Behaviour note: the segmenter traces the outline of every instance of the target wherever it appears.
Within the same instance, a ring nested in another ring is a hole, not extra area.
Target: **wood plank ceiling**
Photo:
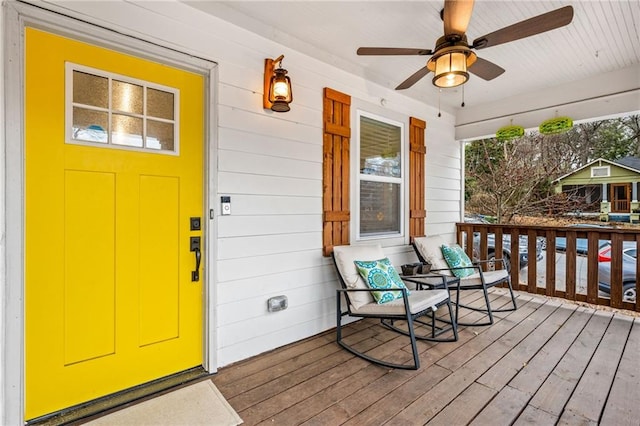
[[[540,1],[521,0],[503,1],[477,0],[467,32],[469,40],[531,17],[568,5],[574,8],[574,21],[565,27],[517,41],[476,51],[478,55],[503,67],[507,72],[492,81],[485,81],[473,75],[464,88],[465,104],[472,107],[499,101],[515,94],[532,93],[619,70],[637,67],[640,62],[640,0]],[[386,87],[394,88],[426,63],[425,56],[356,56],[356,49],[361,46],[426,48],[433,49],[437,38],[443,34],[443,25],[439,15],[444,1],[195,1],[189,3],[194,7],[357,75]],[[439,91],[431,82],[432,73],[402,93],[434,106]],[[459,110],[462,96],[460,87],[443,91],[441,95],[442,108],[455,113]]]

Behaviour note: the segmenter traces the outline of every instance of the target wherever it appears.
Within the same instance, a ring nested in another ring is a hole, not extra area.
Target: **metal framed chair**
[[[413,290],[409,291],[405,288],[389,290],[403,293],[402,297],[389,302],[380,304],[375,301],[372,295],[375,289],[369,288],[355,266],[354,261],[373,261],[386,258],[380,245],[368,245],[364,246],[335,246],[332,254],[341,288],[336,290],[336,340],[339,345],[353,354],[366,360],[386,367],[402,369],[418,369],[420,365],[416,340],[423,340],[442,342],[458,340],[457,327],[450,300],[448,289],[430,290]],[[356,349],[342,339],[342,319],[346,316],[361,318],[374,318],[380,320],[381,325],[409,337],[412,351],[413,362],[408,364],[400,364],[373,357]],[[435,312],[439,306],[447,306],[451,326],[443,330],[437,326]],[[427,326],[429,331],[425,334],[416,334],[415,323]],[[342,311],[342,298],[346,305],[346,312]],[[407,324],[401,327],[396,324],[397,320]]]
[[[458,322],[458,325],[470,325],[479,326],[490,325],[494,323],[493,312],[502,312],[513,311],[517,309],[517,304],[513,290],[510,276],[507,270],[504,259],[493,259],[491,260],[482,260],[473,262],[474,273],[466,277],[461,277],[456,298],[456,318],[460,307],[485,313],[488,319],[487,321],[479,323],[462,323]],[[453,269],[446,262],[442,253],[441,246],[447,243],[439,236],[432,236],[428,237],[415,237],[412,244],[418,258],[422,262],[429,262],[432,266],[430,271],[447,275],[453,275]],[[489,300],[488,289],[503,283],[507,284],[510,294],[512,307],[497,309],[492,308]],[[475,307],[459,303],[459,292],[467,290],[482,290],[485,303],[484,307]],[[490,271],[483,271],[482,265],[486,263],[500,261],[503,263],[503,269]]]

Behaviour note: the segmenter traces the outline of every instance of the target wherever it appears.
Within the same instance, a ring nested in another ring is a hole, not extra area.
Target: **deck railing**
[[[636,250],[640,249],[640,230],[597,228],[584,228],[457,223],[457,239],[469,255],[474,254],[474,238],[469,236],[476,235],[476,257],[488,260],[490,251],[488,241],[488,234],[494,234],[495,253],[503,253],[503,236],[510,235],[510,271],[512,283],[517,290],[595,304],[630,310],[640,312],[640,301],[637,296],[635,302],[623,301],[622,258],[623,241],[634,241]],[[599,267],[598,254],[600,246],[604,241],[611,241],[611,288],[609,296],[599,291],[598,284]],[[520,248],[518,242],[521,236],[527,236],[526,246],[529,258],[528,265],[521,270],[519,266]],[[537,245],[545,239],[547,249],[543,251],[542,259],[538,261],[532,253],[536,253]],[[636,295],[639,288],[640,257],[636,257],[635,274]],[[557,251],[557,238],[566,239],[566,251]],[[586,255],[582,248],[586,242]],[[497,262],[496,267],[502,267]]]

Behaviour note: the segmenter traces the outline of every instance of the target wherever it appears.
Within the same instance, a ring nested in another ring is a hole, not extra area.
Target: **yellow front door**
[[[27,27],[26,32],[25,158],[26,190],[25,297],[26,419],[31,419],[203,364],[203,270],[194,278],[197,251],[191,251],[191,237],[202,237],[202,231],[191,226],[191,219],[203,215],[204,80],[201,75]]]

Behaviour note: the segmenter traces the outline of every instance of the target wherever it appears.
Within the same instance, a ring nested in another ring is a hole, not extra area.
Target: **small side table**
[[[445,275],[434,273],[427,273],[429,274],[401,275],[399,276],[404,280],[416,284],[418,290],[429,289],[450,289],[457,290],[460,283],[460,277]]]
[[[400,278],[404,281],[412,283],[416,285],[416,290],[426,290],[445,289],[449,291],[449,297],[451,297],[451,290],[456,290],[456,301],[452,303],[456,305],[455,313],[453,316],[456,328],[458,327],[458,307],[460,299],[460,278],[453,275],[448,275],[436,274],[435,272],[431,272],[427,274],[404,275],[400,274]],[[438,321],[453,325],[447,320],[438,318]],[[440,328],[440,333],[447,331],[447,328]],[[435,312],[433,315],[435,321]]]
[[[456,292],[455,309],[455,320],[458,325],[469,325],[467,324],[461,324],[457,322],[459,308],[460,286],[460,278],[452,275],[446,275],[434,273],[425,274],[405,275],[400,274],[401,279],[404,281],[410,282],[415,284],[417,290],[431,289],[440,289],[455,290]],[[447,322],[444,319],[439,321]]]

